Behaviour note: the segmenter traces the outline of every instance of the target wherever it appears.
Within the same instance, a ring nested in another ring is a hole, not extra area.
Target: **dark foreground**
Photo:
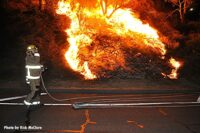
[[[183,101],[195,101],[199,94],[128,94],[68,94],[57,94],[52,95],[58,98],[74,98],[67,101],[63,102],[56,102],[51,99],[47,95],[41,96],[42,103],[56,103],[56,105],[46,106],[42,106],[37,108],[26,108],[26,106],[20,105],[12,106],[14,105],[0,105],[0,127],[1,133],[26,132],[51,132],[88,133],[134,133],[132,132],[141,133],[200,133],[200,105],[192,106],[188,105],[184,106],[179,106],[175,105],[171,107],[167,106],[130,107],[122,108],[110,108],[82,109],[76,110],[72,108],[71,104],[78,102],[108,103],[131,103],[150,102]],[[6,102],[13,103],[22,103],[23,98],[14,100],[4,101],[0,103]],[[6,97],[19,96],[20,95],[9,94],[5,94],[1,93],[1,99]],[[67,105],[60,105],[61,103],[65,103]]]

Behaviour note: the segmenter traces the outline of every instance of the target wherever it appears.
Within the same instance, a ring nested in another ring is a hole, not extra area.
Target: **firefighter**
[[[24,101],[24,104],[28,106],[31,105],[39,105],[40,103],[40,90],[41,92],[40,85],[40,77],[43,70],[43,65],[40,64],[40,55],[38,51],[38,48],[34,45],[29,45],[27,48],[26,54],[26,58],[25,60],[26,64],[25,69],[26,67],[26,82],[30,87],[31,91],[27,96]]]

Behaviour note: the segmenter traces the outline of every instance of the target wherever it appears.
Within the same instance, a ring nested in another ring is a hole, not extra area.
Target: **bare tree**
[[[187,8],[189,7],[193,0],[165,0],[165,2],[169,2],[173,4],[173,5],[177,7],[176,9],[171,12],[168,16],[169,16],[175,13],[175,12],[179,12],[179,15],[181,22],[184,22],[184,16],[186,13]]]
[[[129,0],[99,0],[99,3],[101,7],[103,14],[108,18],[110,18],[116,10],[117,10],[125,5]],[[112,5],[113,7],[113,9],[111,13],[109,15],[108,12],[108,7]]]
[[[90,9],[91,8],[97,8],[96,5],[100,6],[101,9],[104,15],[108,18],[109,18],[113,15],[115,11],[122,7],[130,1],[131,0],[69,0],[71,7],[71,9],[76,11],[76,13],[79,23],[80,29],[82,25],[83,25],[86,18],[85,17],[83,14],[84,12],[82,11],[86,8]],[[113,7],[111,12],[108,12],[108,8],[111,6]],[[45,0],[48,1],[50,0]]]

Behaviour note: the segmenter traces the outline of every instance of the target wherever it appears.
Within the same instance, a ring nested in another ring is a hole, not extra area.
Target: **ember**
[[[144,24],[130,9],[125,8],[121,8],[123,3],[124,2],[113,3],[107,6],[104,0],[99,0],[96,4],[91,7],[84,6],[80,5],[83,3],[75,3],[71,0],[66,1],[64,0],[60,0],[58,3],[57,13],[66,15],[71,19],[71,23],[70,28],[65,30],[69,37],[68,39],[69,47],[65,55],[66,60],[72,69],[82,74],[85,79],[93,79],[101,77],[106,77],[106,74],[103,73],[109,71],[114,71],[118,69],[122,69],[124,70],[131,71],[135,68],[131,68],[128,64],[126,51],[123,49],[135,49],[138,51],[149,52],[149,54],[156,54],[161,60],[165,59],[166,52],[167,52],[165,44],[159,39],[158,31],[152,27],[148,24]],[[172,58],[171,58],[168,64],[172,66],[171,74],[167,75],[168,74],[160,73],[172,79],[176,79],[178,70],[180,66],[179,62]],[[139,54],[137,51],[135,55]]]

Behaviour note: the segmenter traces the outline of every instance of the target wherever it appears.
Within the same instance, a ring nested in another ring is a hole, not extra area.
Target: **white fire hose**
[[[200,106],[200,101],[194,102],[163,102],[141,103],[104,103],[103,102],[104,101],[99,100],[100,101],[103,103],[96,103],[88,102],[83,103],[85,102],[80,103],[82,102],[72,104],[73,108],[77,109],[90,108],[106,108],[123,107],[187,107],[196,106]],[[45,86],[44,81],[42,75],[41,76],[41,81],[44,89],[49,96],[51,98],[56,101],[60,102],[64,101],[77,100],[89,98],[92,98],[90,97],[78,97],[74,98],[60,99],[54,97],[50,94]],[[98,100],[93,100],[94,102],[98,101]],[[95,97],[98,98],[98,96]],[[114,100],[116,100],[115,98]]]
[[[41,77],[40,75],[41,79],[42,85],[44,89],[50,98],[51,98],[56,101],[60,102],[64,101],[68,101],[73,100],[68,98],[69,99],[59,99],[52,96],[47,89],[44,83],[44,81],[41,73]]]

